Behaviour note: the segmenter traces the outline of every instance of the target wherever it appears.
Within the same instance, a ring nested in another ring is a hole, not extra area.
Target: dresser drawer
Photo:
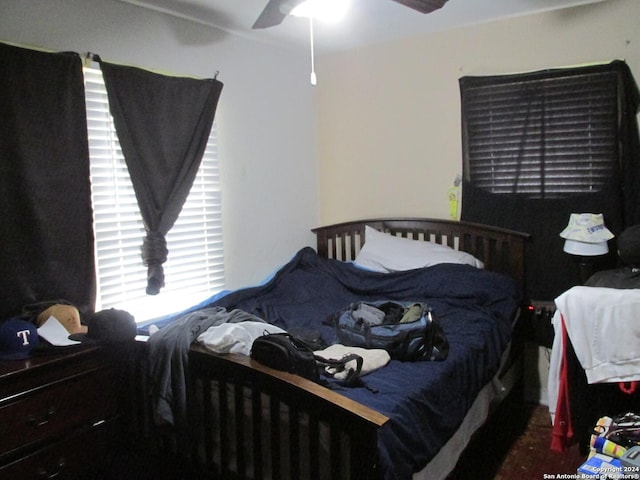
[[[14,450],[56,437],[79,425],[89,425],[114,415],[118,412],[118,400],[112,392],[115,378],[110,368],[102,368],[67,378],[41,389],[36,389],[17,396],[10,402],[0,407],[0,452],[6,454]]]
[[[113,451],[114,436],[117,431],[115,421],[108,421],[89,428],[83,428],[73,431],[70,435],[59,441],[37,450],[30,454],[0,468],[0,480],[43,480],[47,479],[66,480],[92,479],[99,478],[108,470],[108,463],[112,460],[107,452]]]

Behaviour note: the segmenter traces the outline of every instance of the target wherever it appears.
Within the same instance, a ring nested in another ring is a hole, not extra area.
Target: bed
[[[303,248],[266,283],[217,296],[181,314],[180,319],[209,311],[243,311],[290,331],[315,331],[327,343],[336,342],[331,321],[337,311],[356,300],[407,300],[428,302],[441,323],[451,347],[448,358],[441,362],[392,362],[365,377],[368,388],[350,388],[322,384],[263,366],[245,355],[215,353],[194,340],[197,330],[191,328],[185,364],[184,418],[165,430],[173,433],[172,448],[205,478],[443,479],[451,472],[473,433],[480,428],[496,405],[505,398],[520,375],[519,352],[512,333],[522,302],[526,234],[472,223],[430,219],[369,219],[316,228],[317,249]],[[380,272],[358,263],[366,243],[374,232],[412,242],[408,247],[441,244],[466,257],[463,262],[445,262],[399,271]]]

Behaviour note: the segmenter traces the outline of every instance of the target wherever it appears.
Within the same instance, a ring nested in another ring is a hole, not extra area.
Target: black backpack
[[[350,354],[338,359],[329,359],[316,355],[308,344],[299,338],[288,333],[276,333],[264,335],[255,339],[251,347],[250,357],[263,365],[275,369],[295,374],[324,385],[330,386],[320,378],[320,370],[331,366],[334,372],[347,371],[346,378],[338,383],[344,386],[366,386],[360,379],[360,373],[362,369],[363,359],[360,355]],[[353,360],[357,363],[354,370],[346,364]]]
[[[251,347],[250,357],[263,365],[277,370],[284,371],[295,374],[316,382],[319,380],[319,374],[313,352],[309,346],[301,340],[287,333],[274,333],[264,335],[255,339]]]

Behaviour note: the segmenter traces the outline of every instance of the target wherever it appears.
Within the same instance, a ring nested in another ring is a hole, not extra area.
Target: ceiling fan
[[[305,0],[269,0],[267,4],[253,25],[252,29],[260,29],[272,27],[278,25],[283,21],[293,8]],[[449,0],[392,0],[398,3],[420,12],[426,14],[441,8]]]

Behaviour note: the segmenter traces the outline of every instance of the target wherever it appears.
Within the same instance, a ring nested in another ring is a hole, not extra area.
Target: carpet
[[[464,453],[448,480],[529,480],[544,479],[545,475],[576,474],[576,470],[585,460],[577,445],[562,454],[550,450],[551,424],[548,408],[540,405],[526,404],[516,400],[507,400],[495,413],[490,420],[476,435]]]

